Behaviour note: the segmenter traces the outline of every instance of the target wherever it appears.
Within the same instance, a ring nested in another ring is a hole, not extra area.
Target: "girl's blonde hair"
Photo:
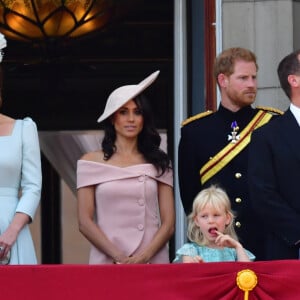
[[[215,185],[213,185],[208,188],[202,190],[195,198],[193,204],[193,208],[192,212],[188,216],[188,228],[187,235],[190,241],[194,242],[200,245],[206,245],[208,242],[202,233],[198,225],[195,223],[195,219],[199,211],[200,211],[208,204],[212,205],[216,210],[221,211],[225,211],[225,213],[230,215],[231,219],[230,223],[226,226],[224,234],[227,234],[238,241],[238,238],[233,225],[234,218],[234,214],[231,209],[231,204],[228,196],[226,192],[222,189]]]

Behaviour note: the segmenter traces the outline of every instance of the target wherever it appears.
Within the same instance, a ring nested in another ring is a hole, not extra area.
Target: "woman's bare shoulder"
[[[8,136],[12,134],[14,126],[16,120],[12,118],[2,114],[0,114],[0,136]]]
[[[98,151],[89,152],[84,154],[80,159],[80,160],[84,160],[89,161],[99,162],[103,163],[104,161],[103,157],[104,157],[103,151],[101,150],[96,150]]]
[[[0,123],[14,123],[15,121],[15,119],[9,116],[2,114],[0,114]]]

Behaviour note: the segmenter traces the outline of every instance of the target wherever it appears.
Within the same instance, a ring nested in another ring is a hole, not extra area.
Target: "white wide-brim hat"
[[[109,96],[107,100],[105,108],[103,114],[98,118],[97,122],[101,122],[110,116],[126,103],[136,97],[152,84],[158,76],[160,72],[159,70],[150,75],[138,84],[136,85],[126,85],[118,88],[113,91]]]

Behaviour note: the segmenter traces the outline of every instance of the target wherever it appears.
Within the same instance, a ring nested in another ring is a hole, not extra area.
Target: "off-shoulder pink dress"
[[[141,164],[124,167],[119,167],[101,163],[83,160],[77,161],[77,188],[95,185],[95,198],[96,212],[95,219],[98,225],[108,238],[123,251],[128,256],[133,255],[148,245],[153,238],[160,226],[160,216],[158,202],[158,181],[173,187],[173,174],[171,170],[167,171],[161,176],[156,178],[157,172],[155,168],[152,164]],[[100,251],[92,245],[90,253],[89,264],[108,264],[113,263],[112,258]],[[169,256],[168,243],[150,260],[150,263],[169,263]]]

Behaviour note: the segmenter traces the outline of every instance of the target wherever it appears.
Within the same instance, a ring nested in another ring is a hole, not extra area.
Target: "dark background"
[[[37,124],[39,130],[79,130],[96,129],[100,126],[96,121],[103,109],[107,98],[114,89],[122,85],[131,84],[137,84],[154,71],[161,70],[160,75],[155,83],[146,92],[150,99],[156,118],[156,124],[158,128],[171,130],[173,121],[173,19],[174,9],[172,0],[146,0],[142,1],[133,1],[134,5],[129,2],[126,13],[107,25],[101,30],[77,39],[63,39],[44,44],[27,43],[9,40],[2,65],[4,70],[3,105],[3,112],[15,118],[32,117]]]

